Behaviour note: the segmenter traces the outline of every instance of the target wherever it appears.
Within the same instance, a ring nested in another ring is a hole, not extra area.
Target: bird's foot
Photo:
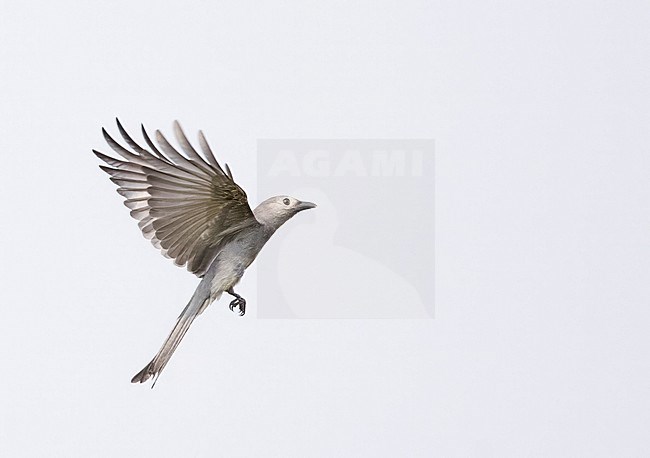
[[[230,310],[234,312],[236,306],[239,310],[239,316],[243,316],[245,314],[246,306],[246,301],[243,297],[239,296],[235,296],[237,297],[232,301],[231,301],[229,306]]]

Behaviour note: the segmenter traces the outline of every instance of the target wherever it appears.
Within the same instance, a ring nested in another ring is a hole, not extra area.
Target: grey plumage
[[[174,134],[184,154],[175,149],[159,131],[155,131],[156,146],[142,125],[142,133],[148,149],[141,146],[131,137],[117,119],[117,128],[130,150],[121,145],[102,129],[106,142],[122,159],[116,159],[93,149],[94,154],[108,165],[100,165],[118,187],[117,192],[125,198],[124,202],[146,238],[165,256],[172,259],[176,265],[183,266],[202,279],[189,302],[179,317],[175,326],[157,354],[145,368],[133,377],[132,383],[143,382],[152,377],[158,377],[195,318],[225,291],[237,298],[231,302],[231,309],[236,305],[244,314],[245,300],[232,290],[266,242],[279,227],[298,212],[316,206],[288,196],[270,197],[252,211],[248,203],[246,194],[235,181],[228,165],[222,168],[211,150],[203,133],[199,131],[199,146],[205,158],[196,151],[187,138],[178,122],[174,121]]]

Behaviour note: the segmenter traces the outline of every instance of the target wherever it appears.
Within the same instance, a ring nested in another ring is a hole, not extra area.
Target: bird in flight
[[[313,203],[301,201],[289,196],[270,197],[252,210],[248,203],[246,193],[234,180],[232,172],[226,163],[223,168],[216,159],[202,132],[198,134],[202,157],[188,140],[178,122],[174,121],[174,133],[184,155],[173,147],[158,129],[155,133],[157,147],[141,125],[146,148],[135,142],[116,118],[118,129],[129,150],[117,142],[102,128],[103,136],[110,147],[121,159],[116,159],[93,149],[94,154],[108,165],[99,165],[118,187],[117,192],[125,198],[124,202],[144,235],[164,256],[172,259],[177,266],[184,266],[201,279],[193,295],[179,317],[173,329],[154,358],[132,378],[131,383],[142,383],[153,377],[153,386],[195,318],[225,292],[234,297],[228,308],[244,316],[247,301],[233,290],[245,272],[264,245],[279,227],[299,212],[316,207]]]

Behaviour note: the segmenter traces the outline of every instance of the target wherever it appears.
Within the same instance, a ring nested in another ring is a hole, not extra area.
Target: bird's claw
[[[246,308],[246,301],[245,299],[241,297],[237,297],[237,298],[230,302],[229,309],[234,312],[235,307],[239,307],[239,313],[238,311],[239,316],[244,316]]]

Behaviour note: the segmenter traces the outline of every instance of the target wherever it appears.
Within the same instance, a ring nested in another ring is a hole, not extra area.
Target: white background
[[[649,214],[650,5],[646,2],[263,2],[124,3],[54,2],[4,5],[0,20],[2,263],[0,342],[0,456],[648,456],[650,283]],[[255,143],[257,138],[436,138],[436,318],[432,320],[256,320],[255,271],[248,272],[240,287],[252,306],[246,318],[234,317],[222,300],[198,319],[153,391],[128,381],[155,353],[198,281],[160,256],[142,237],[89,149],[106,150],[98,128],[111,125],[116,114],[134,131],[140,122],[169,131],[172,119],[179,118],[189,133],[203,127],[220,157],[230,163],[239,182],[255,197]]]

